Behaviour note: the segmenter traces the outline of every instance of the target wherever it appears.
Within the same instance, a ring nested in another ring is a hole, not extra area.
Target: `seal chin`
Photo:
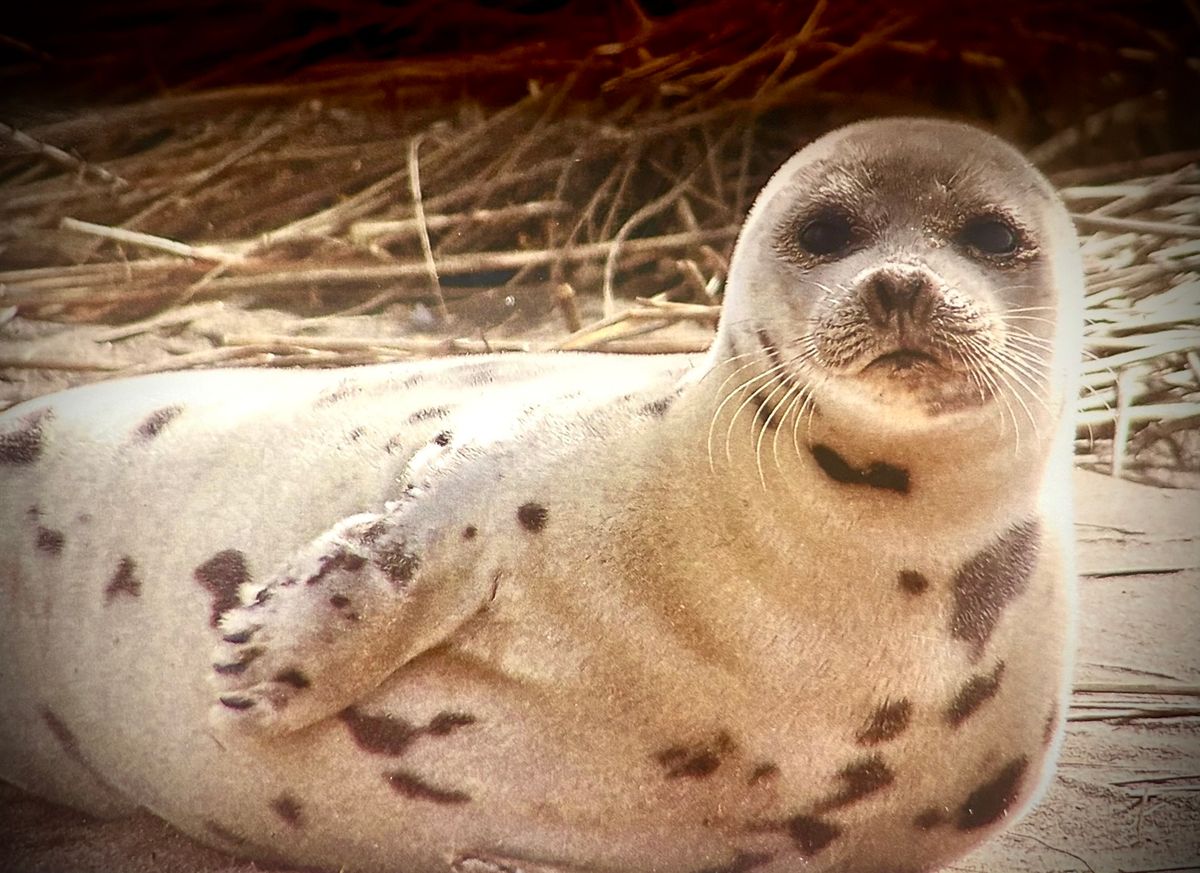
[[[988,405],[991,399],[990,393],[981,390],[968,373],[930,352],[902,347],[875,356],[845,380],[853,387],[878,403],[893,408],[904,406],[926,418],[937,418],[954,413],[962,413]]]

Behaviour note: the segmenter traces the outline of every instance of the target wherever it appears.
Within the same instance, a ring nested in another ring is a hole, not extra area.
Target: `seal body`
[[[0,417],[0,695],[0,773],[25,788],[102,815],[145,807],[198,839],[245,856],[346,870],[467,871],[834,871],[872,873],[937,870],[1007,824],[1036,799],[1051,771],[1069,684],[1073,592],[1067,402],[1073,396],[1081,298],[1079,262],[1068,219],[1047,184],[1006,145],[962,125],[904,120],[854,126],[817,142],[786,164],[761,195],[737,244],[722,327],[707,357],[493,356],[316,372],[230,370],[153,376],[81,388],[29,402]]]

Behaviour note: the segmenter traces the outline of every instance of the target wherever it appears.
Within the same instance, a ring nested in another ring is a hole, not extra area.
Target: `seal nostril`
[[[923,273],[906,271],[880,270],[868,278],[861,288],[861,297],[871,319],[878,324],[886,324],[895,314],[904,315],[917,320],[925,320],[932,308],[931,304],[933,293],[931,283]]]

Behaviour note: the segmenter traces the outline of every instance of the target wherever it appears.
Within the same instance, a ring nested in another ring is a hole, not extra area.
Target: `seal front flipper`
[[[281,735],[336,714],[371,690],[409,659],[442,641],[487,603],[496,580],[478,560],[478,550],[456,538],[452,550],[443,544],[445,525],[418,523],[413,517],[414,504],[405,500],[396,509],[347,517],[299,552],[263,587],[243,593],[243,605],[226,613],[221,624],[222,638],[214,653],[212,678],[218,696],[210,711],[214,727],[227,734]]]

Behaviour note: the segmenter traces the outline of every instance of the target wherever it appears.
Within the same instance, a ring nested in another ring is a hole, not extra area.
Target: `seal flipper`
[[[494,588],[493,575],[480,565],[479,549],[456,539],[453,549],[441,547],[443,525],[416,523],[412,516],[416,505],[406,501],[390,511],[349,516],[301,550],[264,587],[242,592],[242,605],[227,612],[221,622],[222,639],[215,650],[212,679],[219,696],[209,712],[215,729],[225,734],[283,735],[338,713],[370,691],[411,658],[446,639],[487,602]]]

